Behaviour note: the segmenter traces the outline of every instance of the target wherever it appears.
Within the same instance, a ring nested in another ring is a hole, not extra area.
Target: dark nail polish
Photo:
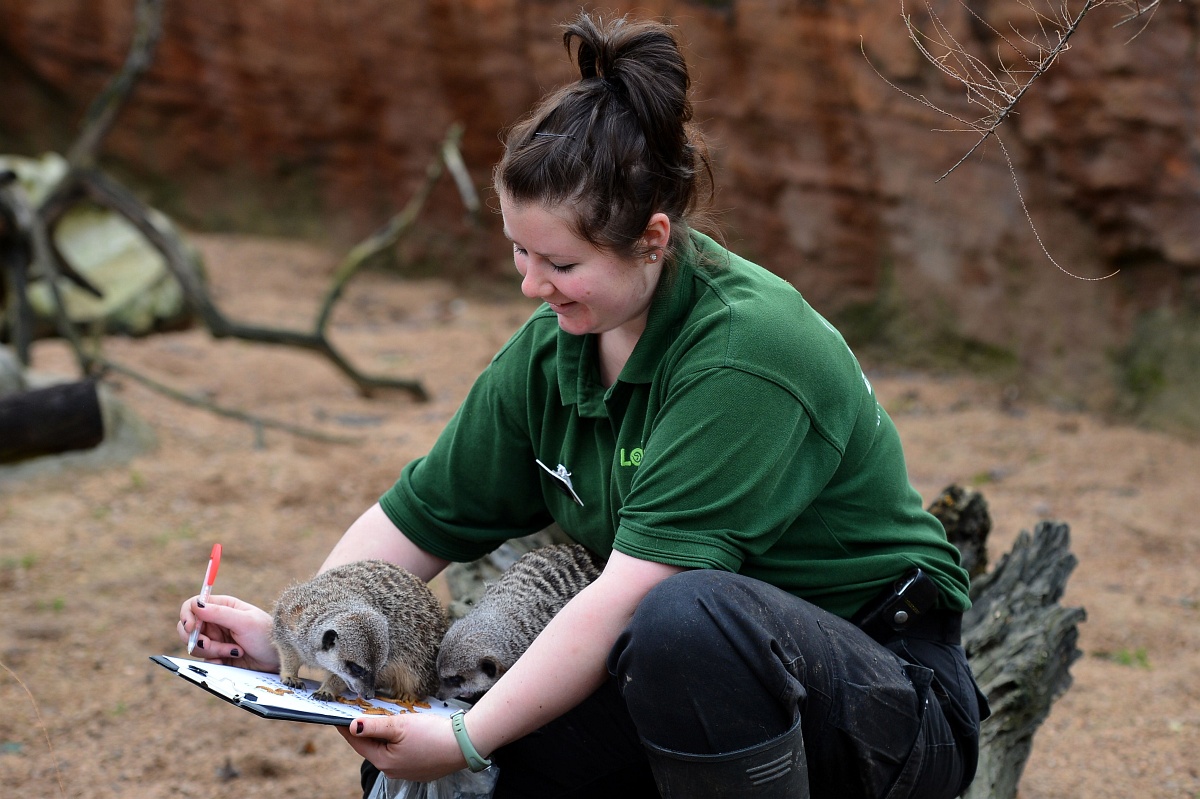
[[[196,602],[197,607],[201,608],[205,608],[206,607],[203,602],[197,599]]]
[[[197,640],[196,644],[197,648],[202,649],[204,648],[204,643],[202,639],[197,639]]]
[[[362,734],[364,730],[364,723],[361,721],[356,721],[356,731],[358,734]]]
[[[230,652],[231,657],[235,657],[236,658],[241,656],[241,655],[240,651],[236,648],[232,648]]]

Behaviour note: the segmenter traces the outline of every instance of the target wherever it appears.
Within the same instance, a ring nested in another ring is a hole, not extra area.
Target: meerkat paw
[[[305,681],[296,674],[280,674],[280,681],[286,686],[299,689],[305,687]]]

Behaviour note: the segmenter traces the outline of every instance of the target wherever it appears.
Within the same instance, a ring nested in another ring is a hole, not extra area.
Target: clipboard
[[[470,707],[456,700],[442,700],[430,696],[417,703],[401,703],[379,698],[366,700],[349,693],[330,701],[314,699],[312,694],[321,684],[305,678],[303,689],[289,687],[275,674],[178,657],[155,655],[149,658],[188,682],[225,701],[263,718],[308,723],[348,727],[353,719],[366,715],[398,715],[408,713],[430,713],[448,718],[453,712]]]

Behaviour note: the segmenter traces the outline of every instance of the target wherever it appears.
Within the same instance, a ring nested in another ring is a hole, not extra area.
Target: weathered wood
[[[981,493],[951,484],[927,509],[942,522],[950,542],[958,548],[962,557],[962,565],[967,571],[972,580],[986,572],[988,563],[987,539],[992,527],[992,522],[986,501]]]
[[[1079,657],[1077,625],[1087,618],[1084,610],[1059,605],[1068,579],[1077,562],[1069,547],[1069,527],[1062,522],[1040,521],[1032,534],[1021,530],[1012,548],[990,573],[986,573],[986,540],[992,525],[986,502],[980,493],[951,485],[928,507],[945,525],[948,538],[963,552],[963,564],[972,574],[971,597],[973,605],[963,618],[963,641],[974,675],[991,706],[992,715],[981,727],[980,756],[976,778],[962,799],[1013,799],[1032,747],[1033,736],[1048,715],[1052,705],[1071,685],[1070,665]]]
[[[0,463],[8,463],[43,455],[93,448],[104,440],[104,424],[95,380],[84,380],[0,397]]]
[[[1042,521],[1031,534],[1021,531],[1010,553],[1004,556],[995,569],[972,585],[973,607],[964,618],[964,643],[973,671],[992,708],[992,717],[982,725],[980,762],[975,783],[964,795],[965,799],[1011,799],[1016,796],[1019,781],[1032,747],[1033,736],[1049,714],[1052,705],[1071,685],[1070,665],[1079,658],[1077,625],[1087,619],[1084,609],[1059,605],[1068,578],[1078,561],[1069,551],[1069,527],[1061,522]]]

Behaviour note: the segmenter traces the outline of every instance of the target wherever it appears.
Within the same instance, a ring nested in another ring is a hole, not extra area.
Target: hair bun
[[[505,155],[493,174],[498,189],[513,200],[546,204],[569,203],[578,216],[577,232],[589,242],[625,256],[640,255],[641,240],[652,214],[662,212],[672,220],[672,244],[677,245],[686,238],[686,223],[698,199],[698,171],[711,172],[698,132],[691,129],[690,79],[681,46],[668,24],[625,17],[606,20],[583,13],[562,27],[562,42],[579,69],[580,79],[547,95],[506,137]]]

